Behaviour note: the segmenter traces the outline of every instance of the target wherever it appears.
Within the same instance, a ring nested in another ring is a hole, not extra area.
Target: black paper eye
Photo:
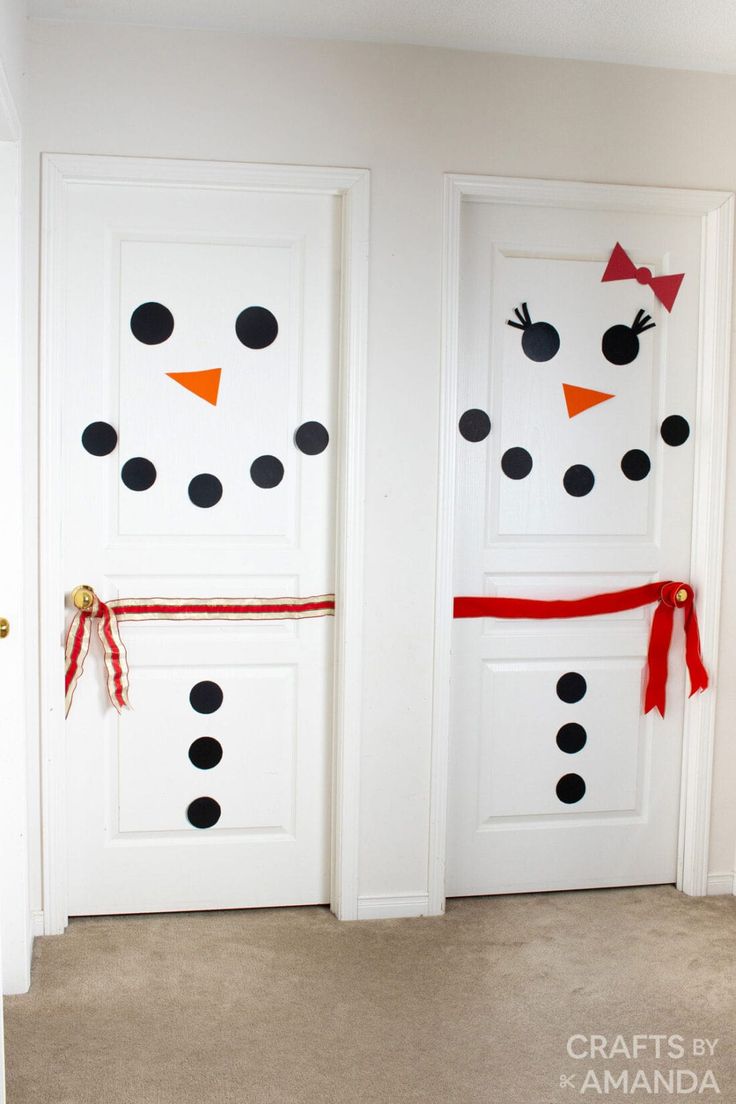
[[[624,365],[632,363],[638,355],[640,346],[638,335],[656,326],[649,316],[641,309],[637,314],[631,327],[621,324],[612,326],[604,334],[602,340],[602,351],[605,358],[611,363],[617,365]]]
[[[148,302],[142,304],[133,311],[130,321],[131,332],[139,342],[149,345],[158,345],[168,340],[174,329],[174,319],[170,310],[162,304],[157,302]]]
[[[522,340],[522,350],[528,358],[536,362],[545,362],[550,360],[558,353],[560,346],[560,340],[558,332],[554,326],[546,322],[532,322],[526,301],[519,308],[515,308],[514,312],[518,321],[507,320],[507,324],[523,331]]]

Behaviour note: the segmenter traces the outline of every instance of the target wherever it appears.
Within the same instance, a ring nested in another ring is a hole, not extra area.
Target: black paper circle
[[[557,734],[556,739],[557,746],[564,752],[568,754],[574,754],[580,751],[585,745],[587,741],[587,734],[585,728],[577,723],[571,722],[562,725]]]
[[[649,457],[643,450],[633,449],[626,452],[621,461],[621,469],[626,478],[633,481],[638,481],[643,479],[649,474],[651,467],[651,462]]]
[[[194,685],[190,691],[189,700],[193,709],[200,714],[211,714],[215,712],[221,707],[224,697],[222,689],[215,681],[203,680]]]
[[[86,451],[92,455],[100,457],[110,454],[116,447],[118,438],[115,428],[107,422],[99,421],[89,424],[84,430],[81,438],[82,444]]]
[[[191,481],[188,488],[188,495],[193,504],[202,508],[210,508],[219,502],[222,496],[223,490],[220,480],[214,475],[207,473],[203,473],[194,477]]]
[[[251,465],[250,474],[252,481],[261,488],[268,489],[275,487],[282,481],[284,474],[284,466],[277,457],[270,455],[264,455],[257,458]]]
[[[587,690],[587,683],[584,677],[578,672],[567,672],[559,678],[556,687],[557,696],[564,702],[568,704],[575,704],[583,698]]]
[[[476,407],[465,411],[460,418],[458,425],[459,431],[463,438],[470,442],[477,443],[487,438],[491,430],[491,421],[486,412]]]
[[[219,741],[211,737],[204,737],[197,738],[191,745],[187,754],[192,764],[199,769],[204,770],[212,769],[219,764],[223,755],[223,750]]]
[[[235,325],[236,334],[241,343],[250,349],[259,350],[265,348],[274,342],[278,333],[278,324],[276,318],[270,310],[261,306],[251,306],[242,311],[237,317]]]
[[[204,829],[212,827],[220,820],[221,810],[219,803],[211,797],[204,796],[196,799],[190,803],[187,809],[187,817],[191,825],[199,829]]]
[[[561,777],[557,783],[556,788],[556,794],[559,800],[566,804],[573,804],[579,802],[585,794],[586,790],[586,786],[583,779],[579,774],[571,773]]]
[[[532,469],[533,465],[532,457],[527,450],[521,447],[513,447],[505,451],[501,459],[501,465],[503,473],[509,478],[516,480],[522,479],[528,476]]]
[[[563,477],[563,485],[566,492],[573,497],[582,497],[590,493],[595,483],[595,478],[593,473],[590,468],[585,465],[577,464],[568,468]]]
[[[141,457],[134,457],[125,462],[121,470],[121,478],[125,486],[134,491],[140,492],[149,489],[156,481],[157,473],[154,464],[148,459]]]
[[[170,310],[162,304],[157,302],[148,302],[142,304],[133,311],[130,321],[130,327],[134,336],[138,341],[147,345],[156,345],[165,342],[172,334],[174,327],[174,319]]]
[[[683,417],[679,415],[670,415],[663,420],[660,430],[663,441],[668,445],[674,447],[680,446],[686,442],[690,434],[690,427],[688,421]]]
[[[604,357],[612,364],[621,366],[632,363],[637,357],[640,346],[638,337],[633,328],[622,323],[611,327],[604,333],[601,346]]]
[[[329,442],[329,435],[327,429],[320,423],[316,421],[309,421],[300,425],[296,431],[294,439],[297,448],[306,455],[317,455],[325,451]]]
[[[552,324],[545,322],[536,322],[527,327],[523,333],[521,342],[523,351],[528,358],[536,362],[545,362],[550,360],[558,353],[560,346],[560,340],[558,332]]]

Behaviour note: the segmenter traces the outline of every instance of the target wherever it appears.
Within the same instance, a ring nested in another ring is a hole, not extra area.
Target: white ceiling
[[[736,73],[736,0],[359,0],[150,0],[29,0],[29,14],[42,19],[123,23],[190,28],[216,28],[242,31],[253,34],[437,46],[492,52],[619,62],[650,66]]]

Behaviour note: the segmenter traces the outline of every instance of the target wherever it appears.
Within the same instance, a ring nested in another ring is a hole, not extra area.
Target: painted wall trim
[[[64,599],[60,570],[61,497],[60,493],[61,399],[63,307],[51,289],[61,286],[66,185],[95,182],[247,191],[251,190],[337,195],[342,199],[342,270],[341,285],[336,556],[335,678],[333,745],[331,909],[340,920],[358,918],[359,779],[362,702],[362,654],[365,409],[367,343],[369,212],[370,171],[358,169],[84,155],[44,154],[42,162],[40,393],[40,546],[45,550],[41,565],[41,729],[44,934],[61,934],[68,923],[65,822],[63,680]]]
[[[408,895],[364,896],[359,898],[357,919],[362,920],[417,917],[428,915],[428,893]]]
[[[31,932],[33,937],[42,936],[45,934],[45,927],[44,914],[43,910],[32,910],[31,915]]]
[[[710,874],[707,879],[707,895],[711,896],[722,895],[736,895],[736,872],[722,873]]]
[[[683,214],[701,219],[703,250],[701,285],[697,423],[710,429],[696,436],[691,580],[697,591],[703,650],[709,665],[711,690],[688,701],[685,717],[678,854],[677,887],[691,895],[706,894],[715,717],[725,498],[725,473],[731,313],[734,195],[726,192],[446,174],[444,185],[444,206],[439,478],[436,565],[434,665],[428,880],[430,914],[444,911],[448,781],[452,604],[452,541],[455,501],[455,414],[457,379],[458,303],[461,210],[464,202],[518,204],[629,212]]]

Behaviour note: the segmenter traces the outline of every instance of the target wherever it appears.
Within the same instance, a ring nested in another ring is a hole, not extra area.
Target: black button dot
[[[329,441],[329,435],[327,429],[320,423],[316,421],[308,421],[299,426],[294,437],[296,447],[303,453],[307,455],[316,455],[322,453],[327,448]]]
[[[200,829],[204,829],[212,827],[219,821],[221,814],[221,809],[219,803],[211,797],[204,796],[196,799],[190,803],[187,809],[187,817],[192,826]]]
[[[223,755],[223,750],[219,741],[211,737],[202,737],[197,739],[191,744],[188,754],[190,760],[195,767],[204,770],[211,769],[218,765]]]
[[[137,340],[148,345],[156,345],[165,342],[172,334],[174,327],[174,319],[170,310],[162,304],[157,302],[148,302],[137,307],[131,315],[130,324],[131,331]]]
[[[141,457],[136,457],[126,461],[121,470],[121,478],[125,486],[134,491],[143,491],[148,489],[156,482],[157,473],[154,464],[148,459]]]
[[[509,478],[519,480],[528,476],[532,469],[533,465],[532,457],[527,450],[521,447],[513,447],[505,451],[501,459],[501,465],[503,473]]]
[[[651,469],[651,462],[649,457],[644,451],[637,449],[631,449],[623,457],[621,461],[621,469],[626,478],[633,481],[638,481],[644,479],[649,473]]]
[[[202,508],[210,508],[219,502],[222,496],[223,490],[220,480],[216,476],[206,473],[194,477],[189,484],[188,491],[189,497],[193,504]]]
[[[208,680],[203,680],[193,686],[189,696],[190,704],[195,711],[202,714],[211,714],[215,712],[221,707],[224,695],[220,686],[215,682]]]
[[[565,473],[563,477],[563,485],[566,492],[573,497],[582,497],[590,493],[595,483],[595,478],[593,473],[590,468],[585,465],[578,464],[570,467]]]
[[[278,324],[276,318],[270,310],[261,306],[250,306],[242,311],[236,319],[235,328],[238,339],[247,347],[256,350],[262,349],[272,344],[278,335]]]
[[[491,421],[486,412],[480,409],[473,408],[465,411],[462,415],[458,424],[459,432],[467,441],[477,443],[487,438],[491,430]]]
[[[556,788],[556,793],[559,800],[566,804],[573,804],[578,802],[584,797],[586,790],[586,786],[583,778],[579,775],[572,772],[561,777],[557,783]]]
[[[282,481],[284,474],[284,467],[279,459],[271,455],[264,455],[257,458],[252,464],[250,470],[251,479],[257,486],[267,489],[275,487]]]
[[[666,444],[675,447],[682,445],[686,442],[690,434],[690,427],[688,421],[683,417],[679,415],[670,415],[663,420],[660,430],[662,438]]]
[[[89,454],[96,456],[104,456],[110,454],[116,447],[118,438],[115,428],[107,422],[98,421],[89,424],[84,430],[81,437],[82,445]]]
[[[571,722],[563,725],[559,730],[556,737],[556,741],[559,749],[568,754],[574,754],[580,751],[585,745],[587,741],[587,734],[585,729],[581,724]]]
[[[552,324],[545,322],[536,322],[528,326],[524,331],[522,338],[522,349],[527,357],[536,362],[545,362],[550,360],[558,353],[560,346],[560,338],[557,330]]]
[[[578,702],[583,698],[587,690],[587,683],[584,677],[580,673],[574,672],[567,672],[559,678],[556,687],[557,696],[564,702],[571,704]]]

